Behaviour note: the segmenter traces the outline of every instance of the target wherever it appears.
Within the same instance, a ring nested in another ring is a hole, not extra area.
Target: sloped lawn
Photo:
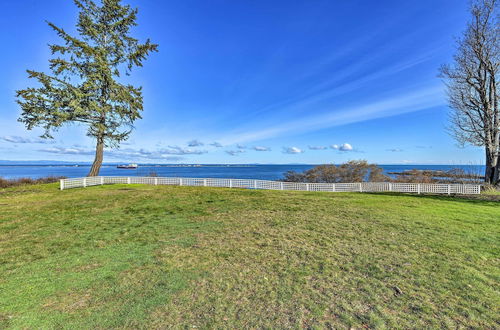
[[[0,189],[0,328],[130,328],[195,327],[199,328],[284,327],[395,327],[400,328],[457,327],[500,328],[499,260],[500,254],[500,202],[448,197],[383,194],[291,192],[209,188],[126,185],[105,186],[59,191],[55,184]]]

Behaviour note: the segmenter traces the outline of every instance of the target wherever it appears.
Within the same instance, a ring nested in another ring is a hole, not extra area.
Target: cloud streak
[[[117,159],[137,159],[160,160],[177,161],[185,158],[179,156],[188,155],[200,155],[207,152],[203,150],[197,150],[175,146],[170,146],[167,148],[155,150],[139,149],[126,148],[124,149],[106,149],[105,154],[106,156]],[[78,147],[67,147],[55,146],[57,147],[46,148],[37,150],[40,152],[64,155],[80,155],[91,156],[95,154],[95,150]]]
[[[427,109],[445,104],[445,99],[442,86],[438,85],[430,88],[426,88],[395,97],[390,97],[372,102],[344,108],[334,108],[322,114],[305,117],[300,118],[258,130],[252,129],[248,131],[234,131],[229,139],[238,143],[262,140],[279,136],[289,135],[314,131],[326,128],[339,126],[398,115]]]
[[[208,152],[205,150],[193,149],[189,148],[185,148],[177,146],[168,146],[168,148],[159,150],[160,152],[165,154],[180,155],[185,155],[194,154],[198,155],[203,154]]]
[[[18,144],[52,144],[56,142],[54,140],[44,139],[39,138],[37,139],[26,138],[19,136],[2,136],[1,135],[0,140],[7,142]]]
[[[311,150],[325,150],[328,148],[325,146],[308,146],[308,149]]]
[[[209,145],[217,148],[222,148],[223,146],[221,143],[217,142],[212,142],[214,143],[210,143]]]
[[[362,61],[339,72],[331,79],[315,85],[301,95],[290,98],[286,100],[277,102],[255,112],[254,115],[274,109],[286,108],[288,113],[292,109],[300,108],[305,106],[310,107],[312,104],[357,90],[368,83],[406,70],[414,67],[429,60],[435,52],[435,48],[408,60],[397,63],[390,66],[384,67],[370,73],[362,75],[361,78],[352,79],[352,76],[357,72],[362,69],[364,65],[371,62],[372,58],[369,57]],[[343,79],[348,79],[346,83],[341,83]]]
[[[95,151],[78,147],[59,147],[55,146],[57,147],[52,147],[48,148],[40,149],[38,151],[46,153],[58,154],[71,155],[91,155],[95,154]]]
[[[196,147],[203,146],[204,144],[204,143],[200,141],[195,139],[196,140],[190,140],[192,141],[188,142],[188,147]]]
[[[237,150],[227,150],[225,151],[228,155],[233,156],[238,156],[240,154],[246,152],[243,150],[239,149]]]

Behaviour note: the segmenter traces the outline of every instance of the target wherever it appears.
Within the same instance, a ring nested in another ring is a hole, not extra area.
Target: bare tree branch
[[[474,0],[471,4],[470,10],[472,18],[462,36],[457,42],[457,51],[454,57],[454,62],[450,65],[443,65],[440,70],[440,77],[444,79],[447,89],[449,104],[452,110],[450,131],[460,145],[468,144],[485,147],[486,156],[486,168],[485,179],[487,183],[496,184],[500,183],[500,116],[498,104],[499,94],[498,78],[500,65],[500,23],[498,9],[500,0]]]

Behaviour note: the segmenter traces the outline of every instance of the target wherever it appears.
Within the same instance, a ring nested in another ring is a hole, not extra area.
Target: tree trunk
[[[488,184],[496,185],[500,183],[500,163],[498,157],[498,155],[494,152],[492,152],[486,148],[486,161],[485,178],[485,182]]]
[[[96,148],[95,158],[91,168],[90,171],[87,176],[98,176],[102,163],[103,159],[104,141],[102,137],[98,137],[97,139]]]
[[[500,162],[498,162],[496,167],[495,168],[493,175],[493,185],[500,185]]]
[[[500,185],[500,161],[498,156],[494,157],[494,158],[491,164],[490,182],[489,183],[496,186],[496,185]]]

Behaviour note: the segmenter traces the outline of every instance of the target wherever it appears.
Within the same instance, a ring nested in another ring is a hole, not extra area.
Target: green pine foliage
[[[129,136],[135,120],[140,119],[143,108],[143,100],[141,87],[119,83],[118,78],[124,74],[129,75],[134,67],[140,66],[151,52],[157,51],[158,45],[151,43],[149,39],[142,43],[131,36],[130,29],[135,26],[138,10],[122,4],[120,0],[104,0],[99,4],[91,0],[73,0],[80,11],[76,25],[79,36],[72,36],[63,29],[50,22],[48,24],[62,40],[62,44],[51,44],[50,74],[27,69],[29,77],[38,81],[39,86],[17,91],[17,101],[23,110],[19,119],[29,130],[41,126],[45,131],[42,137],[52,139],[52,132],[68,123],[83,123],[88,127],[87,135],[96,139],[96,157],[90,175],[97,175],[102,161],[103,147],[116,147]]]

